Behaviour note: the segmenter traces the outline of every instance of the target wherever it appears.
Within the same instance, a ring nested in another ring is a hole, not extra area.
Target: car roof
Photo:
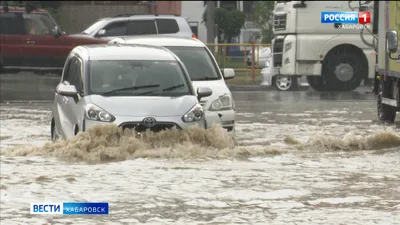
[[[160,35],[154,36],[143,35],[139,36],[127,36],[121,37],[127,42],[125,43],[134,44],[134,43],[141,44],[154,45],[161,46],[175,46],[196,47],[205,47],[206,45],[201,41],[197,39],[186,37],[164,36]]]
[[[20,7],[8,6],[8,12],[12,12],[27,13],[25,7]],[[34,9],[30,12],[28,13],[49,13],[45,10],[41,9],[36,9],[36,8]],[[0,12],[5,12],[4,10],[4,6],[0,6]]]
[[[94,45],[89,45],[79,46],[72,50],[78,53],[86,60],[171,60],[176,61],[175,55],[171,52],[165,48],[157,46],[137,44],[98,44]]]
[[[178,15],[160,14],[121,14],[114,17],[107,17],[99,19],[101,20],[109,20],[113,19],[124,20],[146,19],[153,18],[162,19],[169,18],[167,19],[176,18],[184,18],[182,19],[186,18]]]

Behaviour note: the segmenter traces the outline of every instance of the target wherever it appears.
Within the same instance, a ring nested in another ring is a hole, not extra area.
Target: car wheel
[[[54,118],[51,123],[51,139],[54,143],[55,142],[58,140],[59,140],[59,134],[56,126],[55,125]]]
[[[274,76],[273,79],[273,84],[276,89],[280,91],[288,91],[297,89],[297,77],[289,76]]]

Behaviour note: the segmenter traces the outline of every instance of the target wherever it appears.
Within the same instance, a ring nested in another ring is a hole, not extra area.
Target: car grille
[[[274,18],[274,29],[275,31],[284,30],[286,29],[286,26],[287,14],[283,14],[285,15],[275,15]]]
[[[163,130],[173,129],[174,127],[179,130],[181,130],[181,129],[177,124],[173,123],[161,123],[163,122],[158,123],[152,127],[150,128],[146,127],[145,125],[140,122],[128,122],[130,123],[125,123],[119,126],[124,130],[127,129],[133,129],[138,132],[144,132],[148,129],[149,129],[154,132],[159,132]]]
[[[274,67],[281,67],[282,65],[283,51],[283,47],[284,39],[275,39],[273,47],[273,59]]]

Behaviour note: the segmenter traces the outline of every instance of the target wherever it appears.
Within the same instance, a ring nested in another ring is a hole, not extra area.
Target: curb
[[[260,85],[227,85],[231,92],[232,91],[266,91],[270,88]]]

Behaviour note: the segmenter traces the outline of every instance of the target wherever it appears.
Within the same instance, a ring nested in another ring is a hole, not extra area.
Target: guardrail
[[[221,69],[226,68],[231,68],[235,70],[235,72],[251,72],[252,80],[254,82],[256,72],[260,72],[263,67],[264,69],[266,59],[263,55],[263,51],[265,51],[265,48],[271,46],[271,44],[263,44],[248,43],[244,44],[207,44],[208,48],[212,51]],[[252,53],[256,52],[256,54]]]

